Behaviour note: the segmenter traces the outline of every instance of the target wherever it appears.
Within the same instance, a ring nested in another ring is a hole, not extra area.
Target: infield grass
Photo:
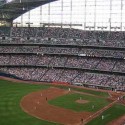
[[[61,96],[49,101],[49,104],[57,106],[68,109],[71,109],[78,112],[83,111],[91,112],[95,112],[100,109],[109,104],[109,103],[105,98],[101,98],[89,95],[81,94],[73,93],[69,93],[71,94],[68,94]],[[81,104],[76,102],[76,100],[79,100],[80,98],[84,100],[87,100],[88,102],[89,103]],[[92,110],[92,106],[94,105],[94,107]]]
[[[54,123],[38,119],[29,115],[22,110],[20,106],[20,101],[22,97],[32,92],[37,91],[44,89],[47,89],[53,85],[47,84],[49,85],[33,85],[22,83],[21,84],[3,80],[0,80],[0,125],[61,125],[58,123]],[[103,107],[109,103],[105,98],[101,98],[88,95],[88,96],[82,94],[78,94],[74,93],[76,94],[70,94],[60,97],[56,98],[57,102],[55,102],[55,100],[51,100],[50,103],[54,101],[54,103],[59,106],[61,105],[63,107],[77,111],[89,111],[94,112],[97,110],[98,110]],[[93,120],[89,123],[86,125],[105,125],[110,121],[124,114],[125,114],[125,107],[121,105],[114,105],[113,107],[104,112],[105,119],[103,120],[104,121],[100,120],[100,116]],[[89,93],[95,95],[106,97],[108,96],[108,93],[104,92],[103,93],[96,91],[83,89],[71,87],[71,91],[72,90]],[[83,105],[84,104],[79,104],[74,101],[80,98],[80,97],[85,100],[87,100],[90,102]],[[58,86],[60,88],[69,90],[67,89],[70,87],[62,86]],[[92,109],[91,105],[95,105],[95,107],[96,108]],[[58,87],[55,85],[54,85],[54,86]]]

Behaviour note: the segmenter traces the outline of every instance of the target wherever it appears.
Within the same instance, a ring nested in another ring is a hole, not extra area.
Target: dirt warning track
[[[28,113],[28,114],[40,119],[48,121],[50,121],[63,124],[66,125],[82,125],[85,123],[86,119],[89,121],[95,117],[91,117],[95,114],[94,113],[86,112],[81,112],[79,113],[72,110],[62,108],[51,105],[49,105],[47,101],[55,98],[59,96],[61,96],[69,93],[70,92],[62,89],[51,87],[51,88],[37,92],[34,92],[27,95],[22,99],[20,105],[24,111]],[[108,92],[110,96],[107,100],[112,101],[114,101],[118,99],[118,97],[123,96],[125,93],[123,92],[115,92],[104,90],[99,90],[97,91]],[[108,123],[107,125],[121,125],[125,124],[125,115],[122,116]],[[13,79],[12,78],[2,77],[0,75],[0,79],[6,80],[18,83],[22,83],[39,84],[44,84],[40,82],[40,83],[37,82],[25,81]],[[119,100],[118,103],[125,105],[125,101],[123,100]],[[73,92],[78,93],[89,95],[93,96],[93,95],[86,93],[73,91]],[[86,100],[76,100],[79,101],[84,101],[81,103],[85,103]],[[95,89],[88,88],[84,88],[84,89],[95,90]],[[83,124],[82,124],[81,119],[82,117],[84,122]],[[76,87],[79,88],[81,87]],[[102,110],[105,108],[101,109]],[[77,103],[79,103],[78,101]],[[98,114],[99,116],[99,113]]]

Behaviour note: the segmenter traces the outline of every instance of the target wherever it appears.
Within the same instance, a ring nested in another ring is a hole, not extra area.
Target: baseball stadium
[[[125,0],[0,0],[0,125],[125,125]]]

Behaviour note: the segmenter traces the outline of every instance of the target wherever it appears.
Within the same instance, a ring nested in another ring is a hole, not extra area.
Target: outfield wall
[[[0,72],[0,76],[2,76],[12,78],[20,80],[24,80],[14,75],[5,73],[4,72]]]

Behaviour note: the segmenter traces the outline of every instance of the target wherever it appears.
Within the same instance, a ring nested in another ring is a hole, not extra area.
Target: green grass
[[[109,103],[105,98],[101,98],[88,95],[73,93],[74,94],[69,94],[58,97],[55,99],[49,101],[49,104],[61,107],[68,109],[71,109],[78,112],[83,111],[94,112],[109,104]],[[82,104],[75,102],[76,100],[80,99],[80,97],[84,100],[90,101],[88,103]],[[94,107],[96,108],[92,109],[92,105],[96,106]]]
[[[101,115],[91,121],[87,124],[85,125],[105,125],[111,121],[123,115],[125,115],[125,106],[118,104],[116,104],[110,108],[102,113]],[[102,121],[101,117],[103,114],[104,118]]]
[[[90,94],[99,96],[107,98],[108,96],[109,98],[109,94],[106,92],[102,92],[94,90],[92,90],[81,88],[70,87],[72,89],[70,90],[73,90],[81,92],[89,93]],[[66,86],[58,86],[63,89],[67,89],[70,88]]]
[[[58,123],[54,123],[38,119],[29,115],[22,110],[20,106],[20,101],[22,97],[32,92],[37,91],[44,89],[47,89],[52,86],[50,84],[46,85],[31,85],[22,83],[20,84],[14,83],[9,81],[1,80],[0,81],[0,125],[59,125]],[[56,98],[57,102],[54,101],[56,100],[50,100],[53,102],[57,105],[63,107],[65,106],[65,108],[72,109],[76,111],[90,111],[94,112],[99,109],[108,104],[108,102],[103,98],[97,98],[92,96],[88,96],[81,94],[70,94]],[[125,113],[125,107],[121,105],[115,105],[110,109],[104,112],[104,116],[106,116],[106,117],[102,122],[98,117],[89,123],[87,124],[90,125],[104,125],[109,122],[109,121],[118,117]],[[96,91],[83,89],[71,87],[71,89],[82,92],[90,93],[91,94],[106,97],[108,97],[108,93],[104,92],[100,92]],[[85,100],[89,100],[90,102],[86,104],[81,104],[75,103],[75,100],[79,99],[81,97]],[[62,86],[58,86],[60,88],[69,90],[67,89],[70,87]],[[91,106],[94,105],[95,105],[95,109],[92,110]]]
[[[53,123],[42,120],[40,120],[27,114],[24,112],[22,110],[19,104],[22,97],[27,94],[31,92],[40,90],[45,89],[46,89],[50,86],[44,85],[37,85],[21,84],[13,83],[8,81],[0,80],[0,125],[58,125],[55,123]]]

